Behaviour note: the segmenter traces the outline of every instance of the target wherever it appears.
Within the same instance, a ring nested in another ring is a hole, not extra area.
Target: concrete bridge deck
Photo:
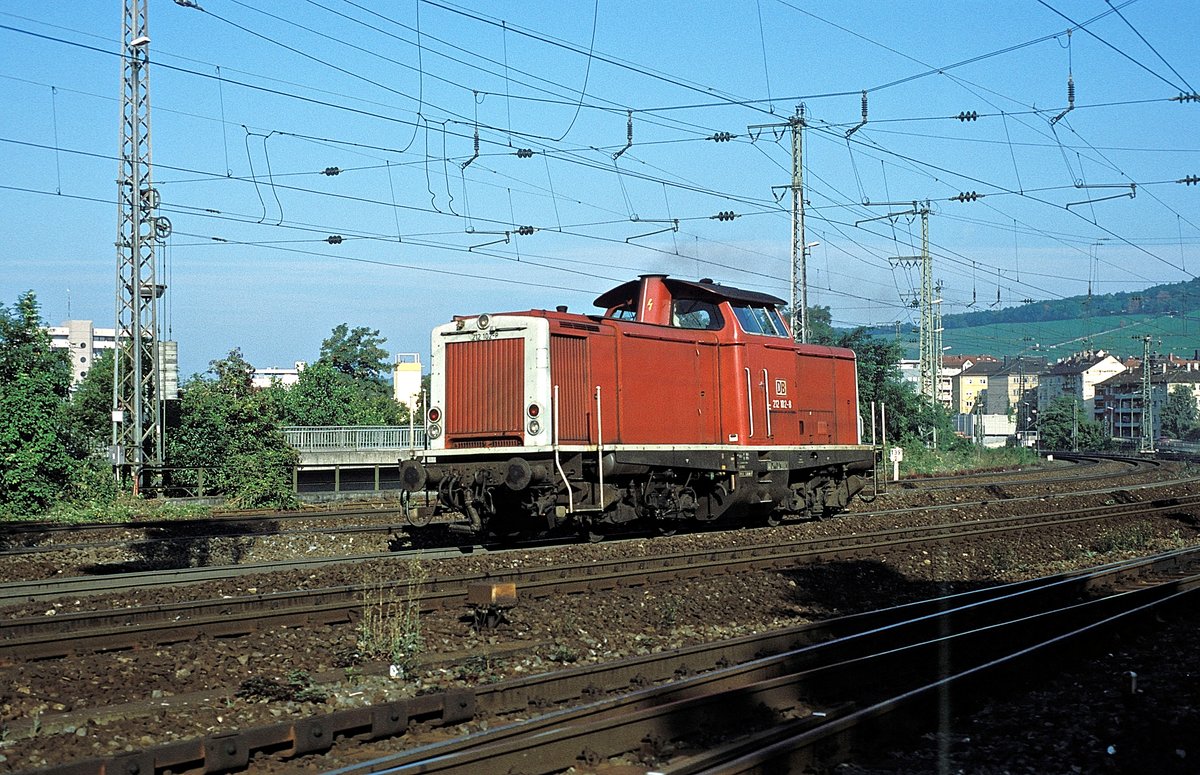
[[[294,472],[293,484],[297,492],[364,492],[399,489],[398,460],[415,450],[425,448],[425,435],[423,426],[292,426],[283,428],[286,441],[299,452],[299,464]]]

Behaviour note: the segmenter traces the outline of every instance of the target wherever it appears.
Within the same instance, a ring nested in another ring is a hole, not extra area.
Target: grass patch
[[[576,663],[579,659],[579,654],[572,648],[566,644],[562,643],[556,643],[548,653],[546,658],[550,661],[566,664]]]
[[[302,670],[290,670],[282,682],[272,678],[257,676],[244,680],[235,693],[237,697],[252,700],[266,700],[323,703],[328,699],[325,691],[312,685],[312,680],[308,673]]]
[[[1139,521],[1106,530],[1096,537],[1092,544],[1093,551],[1102,554],[1113,552],[1139,551],[1148,547],[1155,538],[1154,530],[1149,522]]]
[[[137,498],[127,494],[122,494],[111,500],[65,501],[55,503],[47,513],[36,515],[18,515],[0,509],[0,522],[46,522],[64,524],[114,523],[165,520],[179,520],[211,517],[211,507]]]
[[[402,674],[408,674],[415,668],[418,657],[423,650],[423,641],[420,618],[421,591],[428,574],[419,559],[408,560],[406,569],[407,589],[403,596],[397,595],[395,588],[379,582],[369,582],[364,585],[362,617],[357,629],[357,652],[366,658],[386,660]]]
[[[982,448],[974,447],[958,450],[929,449],[919,444],[904,446],[904,459],[900,464],[902,476],[926,476],[960,472],[971,472],[1019,468],[1041,465],[1041,458],[1034,450],[1022,447]],[[890,469],[886,450],[883,464],[885,469]]]

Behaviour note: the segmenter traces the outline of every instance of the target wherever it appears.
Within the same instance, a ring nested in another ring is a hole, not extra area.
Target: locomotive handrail
[[[746,383],[746,392],[748,405],[749,421],[749,438],[753,438],[754,434],[753,403],[752,379],[750,367],[745,367]]]
[[[566,475],[561,463],[560,452],[559,425],[559,385],[555,384],[553,388],[553,430],[552,437],[555,465],[566,487],[567,492],[569,513],[574,513],[574,506],[573,491],[569,480]]]
[[[763,377],[763,385],[765,409],[767,439],[773,438],[771,423],[771,405],[769,382],[770,382],[768,372],[766,368],[762,369]]]
[[[602,417],[601,408],[601,386],[596,384],[595,389],[596,406],[597,428],[597,458],[599,485],[599,501],[600,511],[603,512],[605,507],[603,444]]]
[[[299,452],[381,450],[403,450],[423,448],[426,442],[424,426],[286,426],[282,428],[287,443]]]

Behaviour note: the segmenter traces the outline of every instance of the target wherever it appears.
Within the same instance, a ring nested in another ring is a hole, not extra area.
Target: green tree
[[[291,469],[298,461],[297,453],[286,442],[271,398],[253,389],[250,378],[253,370],[236,348],[226,358],[212,362],[207,376],[195,375],[182,386],[177,426],[168,433],[171,466],[184,469],[177,473],[178,481],[198,484],[196,469],[204,469],[205,491],[222,493],[235,505],[246,508],[291,506],[296,502],[291,487]]]
[[[379,336],[378,330],[361,327],[350,329],[344,322],[335,327],[328,338],[322,342],[319,359],[345,375],[368,384],[372,384],[386,394],[387,387],[384,375],[388,369],[388,353],[380,346],[388,340]]]
[[[810,307],[808,319],[809,327],[809,341],[816,344],[832,345],[836,343],[838,338],[832,326],[832,315],[829,306]]]
[[[1200,412],[1198,412],[1196,399],[1191,389],[1186,385],[1176,385],[1169,394],[1162,408],[1161,421],[1161,428],[1163,435],[1181,439],[1185,437],[1200,424]]]
[[[1076,448],[1083,450],[1102,450],[1108,446],[1108,439],[1101,424],[1089,418],[1082,405],[1074,396],[1059,396],[1051,401],[1049,405],[1038,414],[1037,426],[1040,446],[1044,449],[1068,450]]]
[[[112,349],[100,352],[94,359],[91,367],[73,392],[68,410],[73,436],[90,451],[110,444],[112,436],[113,373],[114,355]]]
[[[302,371],[296,384],[286,388],[274,387],[269,391],[279,396],[282,417],[285,424],[308,426],[333,425],[394,425],[406,423],[408,418],[404,408],[385,393],[380,393],[371,385],[337,370],[326,362],[318,361]]]
[[[886,406],[887,438],[890,442],[929,445],[936,436],[938,448],[949,448],[961,442],[955,434],[949,413],[939,404],[932,403],[918,395],[913,385],[901,376],[899,366],[903,353],[902,345],[889,338],[873,337],[862,327],[839,335],[833,344],[854,350],[856,354],[859,391],[859,407],[864,425],[864,433],[869,435],[871,406],[874,401],[877,413],[880,406]],[[881,437],[883,429],[877,429]]]
[[[268,392],[272,403],[277,406],[284,423],[290,425],[394,425],[408,423],[408,410],[392,399],[390,382],[385,376],[388,372],[388,353],[380,346],[387,340],[379,336],[379,331],[363,327],[349,328],[345,323],[337,325],[322,343],[319,359],[301,372],[298,382],[291,387],[273,386]]]
[[[76,467],[80,451],[71,445],[66,408],[71,380],[69,356],[65,351],[52,348],[50,337],[44,327],[35,295],[31,290],[22,295],[10,309],[0,304],[0,506],[19,514],[37,514],[61,497]]]

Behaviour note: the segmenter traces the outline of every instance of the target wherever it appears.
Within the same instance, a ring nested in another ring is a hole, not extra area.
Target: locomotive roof
[[[760,305],[786,305],[783,299],[768,294],[740,289],[707,281],[690,281],[663,276],[663,282],[673,296],[682,296],[734,301]],[[600,295],[594,302],[595,306],[606,309],[626,300],[637,296],[643,280],[639,279],[624,283]]]

